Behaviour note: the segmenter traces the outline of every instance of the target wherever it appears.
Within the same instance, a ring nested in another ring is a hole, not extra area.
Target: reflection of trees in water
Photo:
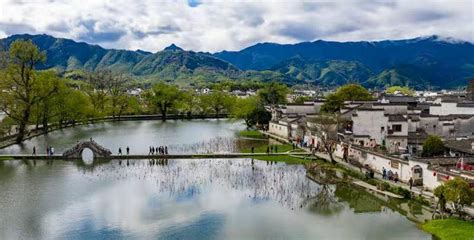
[[[305,177],[305,171],[304,166],[279,164],[274,164],[270,162],[254,161],[247,159],[209,159],[205,160],[169,160],[168,164],[154,164],[150,165],[150,161],[135,161],[135,165],[118,165],[118,160],[114,160],[111,164],[99,165],[90,177],[109,178],[137,178],[141,180],[154,181],[157,185],[157,191],[171,198],[191,198],[195,197],[204,191],[208,191],[212,188],[220,188],[224,190],[236,190],[255,202],[271,200],[291,209],[303,207],[305,200],[316,196],[322,188],[318,185]]]
[[[352,186],[347,184],[338,184],[335,191],[335,196],[341,201],[347,202],[350,208],[354,209],[354,212],[358,213],[367,212],[380,212],[382,208],[382,200],[361,189]]]
[[[327,215],[327,216],[336,214],[340,212],[344,209],[344,205],[338,201],[335,195],[336,185],[323,184],[321,189],[319,193],[314,197],[312,199],[309,209],[313,212],[317,213],[321,215]]]
[[[217,137],[209,140],[191,144],[174,144],[168,145],[169,152],[172,153],[221,153],[238,152],[242,149],[250,148],[252,146],[259,146],[268,142],[267,140],[258,140],[242,139],[231,137]]]

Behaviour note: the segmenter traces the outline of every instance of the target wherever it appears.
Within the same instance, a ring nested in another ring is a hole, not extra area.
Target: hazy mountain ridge
[[[186,51],[173,44],[161,51],[154,53],[139,50],[135,51],[111,49],[106,49],[99,46],[45,35],[32,35],[25,34],[12,36],[0,40],[0,44],[6,48],[16,39],[30,39],[48,54],[47,62],[37,67],[41,69],[55,68],[60,71],[79,70],[94,70],[104,68],[125,72],[138,77],[163,79],[169,81],[178,81],[191,83],[195,81],[217,81],[225,79],[249,79],[266,81],[277,80],[292,84],[309,82],[325,86],[335,86],[351,82],[357,82],[370,87],[382,87],[388,85],[406,85],[418,88],[434,87],[453,87],[465,85],[468,80],[474,76],[474,45],[471,43],[442,38],[435,36],[403,40],[368,42],[345,42],[319,41],[293,44],[260,43],[238,51],[225,51],[212,54],[199,52]]]

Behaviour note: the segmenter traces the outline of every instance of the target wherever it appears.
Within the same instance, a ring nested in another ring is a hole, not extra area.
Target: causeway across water
[[[188,159],[192,158],[196,159],[211,158],[248,158],[260,156],[289,156],[304,157],[312,155],[306,152],[293,152],[291,153],[272,153],[268,154],[264,153],[220,153],[198,154],[179,154],[157,155],[114,155],[99,157],[93,157],[96,159],[161,159]],[[56,155],[50,156],[43,154],[33,155],[29,154],[18,154],[14,155],[0,155],[0,159],[25,160],[69,160],[72,158],[65,159],[65,157],[61,155]],[[80,159],[79,157],[74,159]]]

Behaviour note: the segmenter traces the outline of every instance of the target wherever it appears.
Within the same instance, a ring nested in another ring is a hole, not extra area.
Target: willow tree
[[[0,108],[7,116],[15,121],[18,130],[17,133],[16,142],[19,143],[23,141],[26,134],[32,108],[39,101],[48,96],[48,94],[41,96],[37,95],[38,85],[37,73],[34,71],[37,64],[45,61],[46,57],[45,53],[41,52],[36,45],[33,44],[31,40],[17,40],[12,43],[10,47],[7,66],[0,83]]]

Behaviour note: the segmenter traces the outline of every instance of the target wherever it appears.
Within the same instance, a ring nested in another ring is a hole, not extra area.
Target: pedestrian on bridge
[[[127,145],[126,152],[127,150],[127,155],[129,155],[130,151],[129,145],[128,147]]]
[[[37,147],[33,146],[33,151],[32,155],[36,155],[36,148]]]
[[[119,147],[118,152],[119,155],[122,155],[122,151],[121,147]]]

